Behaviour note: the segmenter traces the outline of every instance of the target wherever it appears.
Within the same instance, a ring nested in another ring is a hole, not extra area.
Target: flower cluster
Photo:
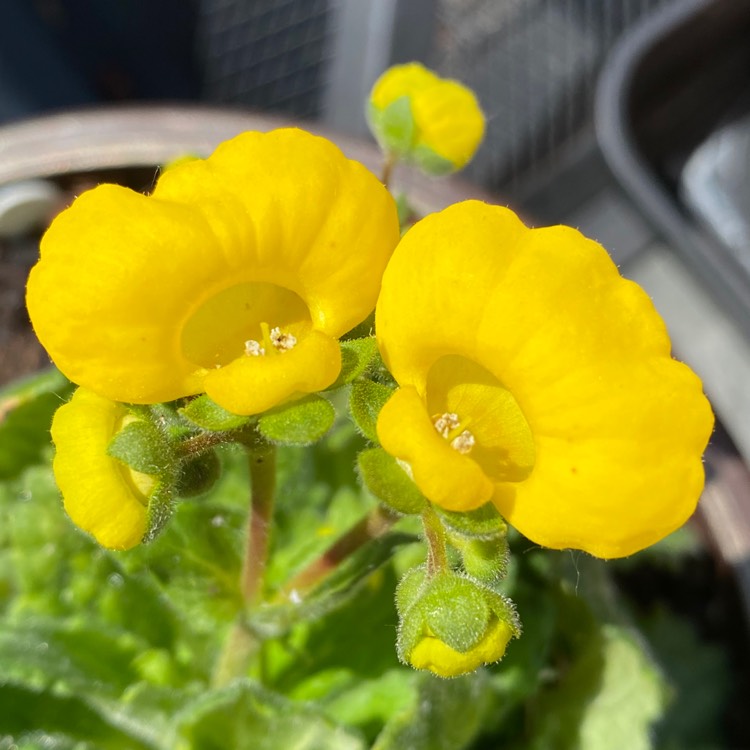
[[[54,470],[70,517],[105,546],[126,550],[157,531],[179,487],[188,430],[176,411],[188,411],[200,430],[189,435],[195,445],[213,445],[210,430],[239,431],[252,442],[266,412],[343,384],[341,338],[375,311],[376,343],[395,387],[368,380],[364,367],[353,373],[359,393],[374,394],[363,412],[380,412],[367,437],[383,446],[367,452],[379,476],[375,494],[401,512],[421,512],[433,538],[430,561],[400,592],[399,655],[414,665],[449,677],[501,658],[509,640],[521,632],[514,609],[485,582],[504,561],[504,519],[535,543],[555,549],[576,548],[604,558],[626,556],[655,542],[680,526],[694,510],[704,482],[701,456],[713,428],[713,415],[695,374],[672,358],[666,328],[643,290],[621,277],[604,248],[569,227],[527,228],[510,209],[469,200],[422,219],[400,239],[395,201],[377,178],[326,140],[292,128],[266,133],[245,133],[221,145],[210,157],[177,163],[165,172],[149,197],[109,184],[85,193],[55,219],[42,241],[40,260],[29,276],[27,302],[34,328],[58,368],[81,388],[56,414],[51,433],[57,448]],[[370,119],[385,149],[440,173],[465,165],[481,139],[485,121],[472,93],[413,64],[389,70],[372,89]],[[486,514],[494,532],[471,534],[455,548],[471,557],[459,575],[449,568],[440,514]],[[178,400],[180,405],[152,420],[155,405]]]

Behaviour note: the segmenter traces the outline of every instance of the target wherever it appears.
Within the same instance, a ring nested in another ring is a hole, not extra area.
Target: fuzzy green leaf
[[[361,452],[358,456],[357,461],[360,475],[366,487],[383,503],[399,513],[406,514],[417,514],[421,512],[426,501],[416,485],[392,456],[388,454],[381,448],[372,448]]]
[[[407,706],[388,723],[378,737],[371,750],[464,750],[476,739],[481,730],[483,722],[491,706],[491,694],[487,687],[486,673],[481,670],[473,674],[451,680],[442,680],[431,675],[420,675],[417,694],[414,701]]]
[[[258,430],[265,439],[278,445],[309,445],[321,439],[331,428],[335,419],[335,410],[329,401],[316,395],[309,396],[278,407],[264,414],[258,421]]]
[[[177,717],[178,735],[174,750],[225,750],[229,748],[252,748],[256,750],[278,750],[285,748],[300,750],[366,750],[362,737],[335,724],[311,706],[292,701],[266,690],[250,680],[238,680],[224,689],[207,692],[198,699],[184,707]]]
[[[250,423],[253,418],[234,414],[222,408],[206,395],[202,395],[190,401],[185,407],[178,410],[180,414],[194,424],[206,430],[220,432],[238,429]]]
[[[393,392],[392,389],[380,383],[368,380],[360,380],[352,384],[349,402],[350,411],[356,425],[363,435],[372,442],[378,443],[376,427],[378,414]]]
[[[55,410],[68,399],[73,387],[67,379],[56,369],[51,369],[0,391],[0,479],[8,479],[18,475],[25,467],[42,460],[43,452],[50,444],[49,429]]]
[[[590,637],[584,649],[554,689],[542,693],[535,713],[537,720],[531,728],[532,739],[528,747],[534,750],[545,750],[552,747],[562,750],[600,750],[604,747],[616,750],[652,750],[653,725],[661,717],[666,701],[666,690],[660,673],[645,653],[642,645],[625,628],[606,624],[598,634]]]

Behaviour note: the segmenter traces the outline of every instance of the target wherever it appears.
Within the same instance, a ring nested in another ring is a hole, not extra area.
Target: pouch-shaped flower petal
[[[376,314],[377,336],[384,360],[401,387],[379,414],[378,431],[383,447],[408,465],[415,481],[430,501],[450,510],[468,510],[491,500],[509,522],[535,543],[552,548],[577,548],[605,558],[627,555],[648,546],[679,527],[693,513],[705,479],[701,456],[713,428],[713,415],[698,378],[687,366],[672,359],[666,328],[643,289],[621,277],[603,247],[565,226],[529,230],[510,210],[470,200],[423,219],[403,237],[386,271]]]
[[[56,411],[51,430],[56,453],[53,465],[56,480],[62,494],[66,511],[75,524],[95,537],[102,546],[114,549],[128,549],[139,544],[146,533],[149,497],[157,487],[158,478],[135,471],[109,455],[107,451],[111,441],[129,417],[127,409],[120,404],[99,396],[84,388],[78,388],[70,401]]]
[[[460,169],[470,161],[482,140],[485,128],[484,116],[473,92],[457,81],[441,78],[417,62],[390,67],[376,82],[371,92],[368,110],[370,124],[376,137],[384,149],[416,162],[429,174],[444,174]]]
[[[40,262],[31,270],[26,299],[34,329],[55,363],[71,380],[111,399],[135,403],[163,402],[205,391],[226,410],[253,415],[286,400],[327,387],[338,375],[341,359],[336,339],[364,319],[375,305],[383,269],[399,237],[395,202],[373,175],[326,140],[293,128],[266,133],[247,132],[219,146],[209,159],[184,162],[165,171],[150,197],[114,185],[102,185],[84,194],[55,219],[42,241]]]

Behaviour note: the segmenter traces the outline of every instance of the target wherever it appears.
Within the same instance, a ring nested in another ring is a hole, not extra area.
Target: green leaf
[[[185,707],[176,718],[178,738],[174,750],[226,750],[230,748],[250,748],[257,750],[364,750],[365,745],[361,737],[335,724],[309,705],[290,701],[265,689],[249,680],[240,680],[223,689],[208,692]]]
[[[0,480],[16,477],[25,467],[41,461],[45,451],[50,445],[49,429],[54,411],[67,400],[73,389],[72,385],[57,369],[50,369],[0,391]]]
[[[80,698],[73,696],[62,696],[5,683],[0,688],[0,750],[26,749],[53,750],[140,750],[147,747],[138,740],[110,725]]]
[[[416,699],[388,723],[378,737],[371,750],[464,750],[479,736],[486,715],[491,708],[490,692],[487,688],[487,675],[483,669],[473,674],[451,680],[442,680],[431,675],[420,675]]]
[[[357,427],[366,438],[372,442],[378,443],[376,428],[377,418],[380,411],[393,392],[391,388],[379,383],[368,380],[359,380],[352,384],[349,403],[351,414]]]
[[[370,126],[377,141],[385,151],[402,155],[407,154],[411,151],[416,128],[411,108],[410,98],[403,95],[381,110],[369,104],[368,111],[368,117]]]
[[[245,426],[251,422],[254,418],[234,414],[222,408],[206,395],[202,395],[189,402],[186,406],[179,409],[179,413],[195,425],[209,431],[226,431],[238,429]]]
[[[533,750],[546,750],[552,747],[561,750],[600,750],[605,747],[614,750],[652,750],[652,729],[664,710],[666,693],[661,674],[646,654],[642,644],[627,629],[614,625],[605,625],[598,634],[590,637],[586,646],[555,688],[542,694],[536,706],[536,720],[531,727],[532,740],[527,746]]]
[[[265,637],[277,637],[288,631],[294,624],[308,620],[316,620],[343,606],[358,594],[358,589],[369,577],[390,560],[398,549],[417,540],[413,535],[398,532],[390,532],[367,543],[348,556],[319,584],[301,599],[288,604],[272,605],[259,610],[251,620],[252,626]]]
[[[328,390],[332,390],[348,383],[363,375],[376,357],[378,351],[377,342],[374,335],[362,338],[350,339],[340,342],[342,359],[342,367],[338,378]]]
[[[308,445],[321,439],[331,428],[335,419],[335,411],[330,402],[319,396],[313,394],[306,397],[278,407],[262,415],[258,421],[258,430],[262,436],[272,443],[284,445]]]
[[[362,451],[358,456],[357,462],[360,475],[366,487],[382,502],[397,512],[404,514],[419,514],[424,507],[426,500],[415,484],[393,457],[388,454],[381,448],[372,448]]]

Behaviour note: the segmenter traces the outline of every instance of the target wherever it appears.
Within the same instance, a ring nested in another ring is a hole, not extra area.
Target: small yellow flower
[[[84,388],[78,388],[70,401],[59,408],[54,415],[51,431],[56,450],[53,467],[56,480],[64,499],[65,510],[77,526],[93,535],[102,546],[120,550],[129,549],[140,543],[147,530],[147,509],[150,497],[158,488],[158,478],[134,470],[106,453],[113,437],[133,418],[123,405],[102,397]]]
[[[434,174],[444,174],[460,169],[470,161],[482,140],[485,128],[485,118],[473,92],[456,81],[441,78],[417,62],[389,68],[376,82],[371,92],[368,113],[372,129],[384,149],[416,162],[428,172]]]
[[[151,197],[112,185],[102,185],[82,195],[53,222],[41,243],[41,259],[30,275],[26,300],[35,331],[57,365],[71,380],[113,400],[135,403],[162,402],[204,392],[226,409],[239,414],[256,414],[291,398],[325,388],[335,380],[341,367],[337,338],[363,320],[375,306],[382,272],[399,236],[395,202],[375,177],[361,165],[347,159],[330,141],[289,128],[269,133],[245,133],[219,146],[211,157],[175,165],[162,175]]]
[[[604,558],[625,556],[652,544],[680,526],[693,513],[705,479],[701,456],[713,427],[713,414],[693,371],[670,357],[670,342],[663,322],[640,286],[623,279],[603,248],[569,227],[529,229],[510,210],[470,200],[423,219],[405,235],[386,270],[376,313],[377,336],[384,360],[401,387],[384,406],[376,428],[384,449],[400,460],[424,494],[436,504],[450,510],[470,510],[490,500],[510,523],[535,543],[552,548],[578,548]]]

